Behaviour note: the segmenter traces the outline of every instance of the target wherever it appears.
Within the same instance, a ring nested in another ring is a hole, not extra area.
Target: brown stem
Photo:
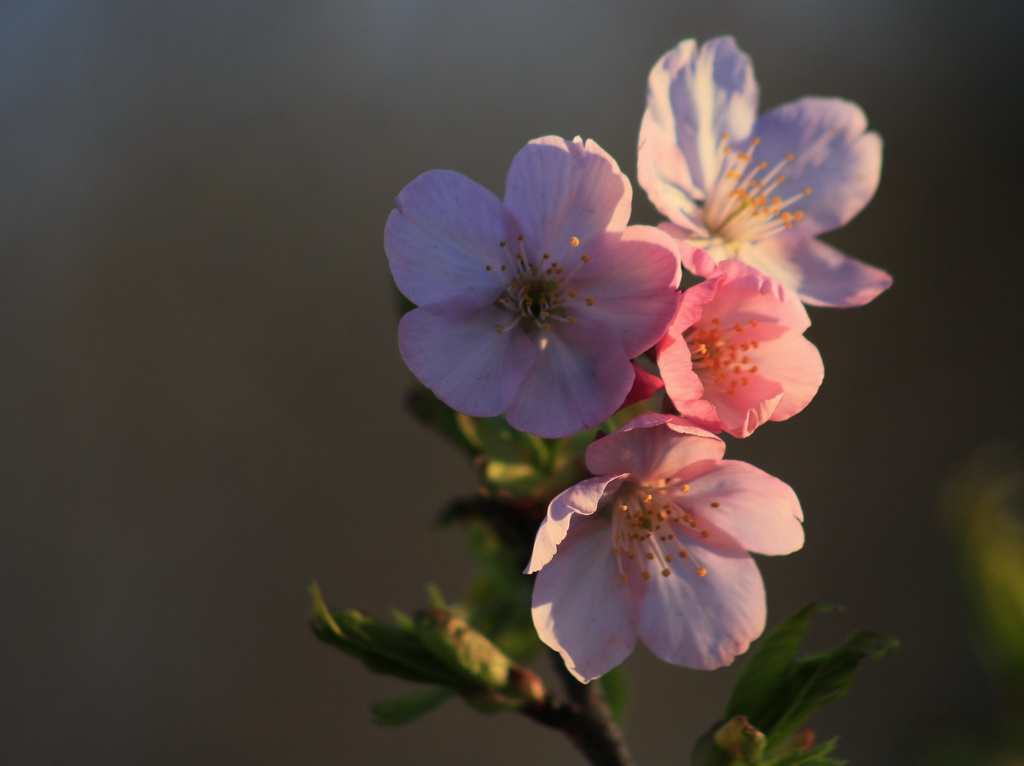
[[[594,766],[635,766],[635,761],[611,712],[599,681],[582,684],[568,674],[560,657],[554,655],[555,661],[564,677],[566,688],[572,701],[567,703],[549,695],[543,702],[527,707],[523,712],[541,723],[562,730]]]
[[[581,684],[568,672],[559,654],[550,652],[570,701],[566,702],[548,694],[541,702],[528,705],[522,712],[543,724],[562,730],[583,753],[594,766],[635,766],[635,761],[612,714],[599,681]],[[474,498],[451,504],[444,516],[447,520],[478,518],[487,521],[524,567],[529,557],[537,527],[543,518],[545,505],[537,502],[513,505],[486,498]]]

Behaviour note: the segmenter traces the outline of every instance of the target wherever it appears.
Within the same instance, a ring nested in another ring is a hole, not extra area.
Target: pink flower
[[[738,49],[732,37],[719,37],[698,48],[694,40],[685,40],[659,60],[650,74],[647,107],[640,130],[638,179],[653,203],[671,222],[662,226],[685,241],[707,250],[717,261],[737,257],[776,278],[795,291],[806,304],[853,307],[867,303],[892,284],[889,274],[844,254],[814,237],[844,225],[866,205],[875,192],[880,178],[882,142],[878,134],[867,130],[867,119],[857,104],[837,98],[806,97],[757,116],[759,92],[749,57]],[[684,267],[694,270],[684,251]]]
[[[679,412],[702,427],[744,438],[766,421],[783,421],[803,410],[818,391],[825,373],[818,349],[802,335],[810,324],[807,312],[796,296],[777,281],[740,262],[731,259],[716,265],[708,255],[697,252],[690,257],[706,280],[685,291],[675,318],[658,346],[658,364],[668,395]]]
[[[386,226],[385,247],[397,286],[418,307],[404,316],[399,327],[399,348],[410,370],[452,408],[472,416],[504,415],[513,427],[544,437],[562,437],[600,424],[621,405],[635,380],[631,360],[658,341],[676,309],[680,271],[674,240],[654,227],[628,226],[632,188],[614,160],[594,142],[548,137],[532,141],[516,155],[509,171],[504,202],[460,173],[438,170],[421,175],[401,191]]]
[[[663,661],[704,670],[728,664],[763,631],[767,612],[761,575],[748,551],[772,555],[791,553],[803,546],[802,512],[791,487],[744,462],[723,460],[724,444],[720,439],[673,416],[646,413],[634,419],[617,431],[592,443],[586,454],[588,468],[595,475],[555,497],[539,530],[527,572],[538,572],[533,595],[533,620],[542,641],[561,654],[570,672],[584,683],[600,676],[622,662],[632,651],[638,637]]]

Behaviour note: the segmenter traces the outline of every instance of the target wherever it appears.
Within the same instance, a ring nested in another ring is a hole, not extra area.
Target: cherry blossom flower
[[[844,254],[814,237],[843,225],[861,211],[877,190],[881,168],[882,140],[876,132],[867,130],[867,119],[858,105],[838,98],[805,97],[757,116],[759,92],[750,59],[730,37],[719,37],[698,48],[694,40],[685,40],[661,58],[650,73],[647,106],[640,129],[638,179],[653,203],[670,222],[661,226],[683,240],[707,250],[718,261],[732,257],[743,260],[795,290],[804,303],[829,306],[857,306],[867,303],[891,285],[891,277],[883,271]],[[692,270],[684,250],[683,265]]]
[[[699,274],[709,278],[685,291],[674,319],[658,347],[658,364],[668,395],[678,411],[689,419],[714,432],[725,431],[738,438],[747,437],[764,422],[786,420],[804,409],[822,384],[824,369],[819,351],[802,335],[811,323],[806,310],[797,297],[777,281],[734,259],[715,264],[711,256],[698,252],[691,255]]]
[[[630,655],[638,637],[664,661],[697,669],[710,669],[731,663],[764,629],[766,614],[765,592],[759,571],[748,551],[769,555],[788,554],[803,545],[802,511],[790,486],[744,462],[723,460],[724,443],[716,436],[672,416],[649,413],[633,419],[621,429],[592,443],[586,453],[587,466],[594,475],[555,497],[538,532],[527,572],[538,572],[533,595],[533,620],[541,640],[561,654],[570,672],[584,683],[599,677]]]
[[[436,170],[421,175],[402,190],[386,225],[385,248],[397,287],[418,307],[404,316],[399,327],[399,349],[410,370],[446,404],[470,416],[504,416],[513,427],[543,437],[562,437],[600,424],[622,404],[636,379],[630,360],[656,344],[676,310],[680,272],[676,245],[670,236],[651,226],[627,226],[633,190],[615,161],[594,142],[547,137],[532,141],[516,155],[509,170],[504,201],[458,172]]]

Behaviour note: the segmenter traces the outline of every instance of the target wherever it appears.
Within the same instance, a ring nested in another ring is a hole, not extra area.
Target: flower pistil
[[[674,571],[669,566],[674,559],[689,559],[694,563],[696,575],[705,577],[708,570],[697,561],[677,532],[697,535],[706,540],[710,535],[710,530],[701,527],[700,522],[678,504],[677,497],[689,492],[689,485],[664,482],[656,486],[626,484],[619,492],[613,506],[613,542],[620,578],[625,582],[629,581],[628,568],[640,569],[640,575],[645,581],[651,578],[650,566],[655,567],[663,577],[670,577]]]
[[[510,324],[496,327],[498,334],[517,326],[523,319],[528,323],[522,328],[528,332],[535,328],[542,331],[549,330],[553,321],[575,324],[578,317],[569,310],[582,305],[591,306],[596,302],[592,296],[580,301],[577,290],[570,289],[569,285],[581,268],[592,260],[587,253],[582,253],[574,266],[567,272],[563,261],[553,260],[549,253],[543,253],[539,262],[535,264],[526,251],[523,234],[517,238],[518,250],[514,255],[505,241],[498,243],[504,257],[497,268],[492,264],[486,264],[486,271],[496,275],[503,292],[494,300],[497,305],[509,311],[516,316]],[[580,246],[580,239],[572,235],[568,245],[574,249]]]
[[[813,192],[809,187],[786,198],[772,194],[787,178],[781,172],[786,165],[794,161],[794,155],[789,153],[771,167],[765,161],[755,162],[754,155],[762,140],[757,137],[751,138],[748,149],[740,150],[729,144],[730,135],[726,133],[721,136],[717,151],[717,171],[704,203],[704,223],[708,231],[706,240],[695,238],[690,240],[692,244],[703,247],[717,245],[736,246],[769,237],[791,227],[804,216],[802,211],[788,209],[795,203]]]

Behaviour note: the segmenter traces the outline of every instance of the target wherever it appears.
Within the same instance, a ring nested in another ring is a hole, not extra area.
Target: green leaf
[[[504,688],[508,682],[511,660],[486,637],[467,623],[443,609],[428,609],[418,613],[415,622],[417,635],[423,646],[453,672],[464,677],[466,683],[493,689]]]
[[[602,676],[600,680],[604,690],[606,700],[617,723],[622,727],[624,723],[626,710],[628,702],[628,687],[620,665]]]
[[[457,413],[440,400],[427,387],[417,383],[407,396],[406,403],[410,411],[419,421],[438,432],[470,456],[476,455],[476,450],[467,439],[459,427],[457,420]]]
[[[401,698],[374,703],[372,707],[375,724],[387,726],[403,725],[415,720],[438,707],[451,697],[455,695],[455,691],[449,688],[432,687]]]
[[[312,603],[311,625],[318,638],[360,660],[371,671],[395,676],[410,681],[456,686],[461,679],[424,648],[414,631],[404,627],[386,625],[357,610],[351,609],[333,612],[328,610],[317,585],[312,582],[309,587]]]
[[[892,638],[873,631],[859,631],[853,634],[841,645],[831,650],[797,658],[800,644],[814,612],[829,611],[834,607],[812,604],[802,609],[786,620],[764,639],[749,659],[738,680],[727,707],[727,718],[743,714],[766,735],[769,753],[796,731],[816,710],[841,697],[848,691],[860,662],[867,658],[880,659],[899,645]]]
[[[846,762],[826,757],[834,748],[838,741],[836,737],[819,745],[806,750],[792,752],[766,762],[761,766],[842,766]]]
[[[525,661],[541,647],[530,613],[533,579],[523,574],[521,565],[507,546],[503,544],[490,526],[484,523],[473,523],[467,526],[467,541],[477,569],[464,602],[469,622],[489,637],[509,656],[517,662]]]
[[[547,445],[543,439],[517,430],[510,426],[503,417],[477,418],[458,413],[455,420],[468,443],[491,460],[513,464],[522,464],[530,466],[544,466],[549,458]]]

